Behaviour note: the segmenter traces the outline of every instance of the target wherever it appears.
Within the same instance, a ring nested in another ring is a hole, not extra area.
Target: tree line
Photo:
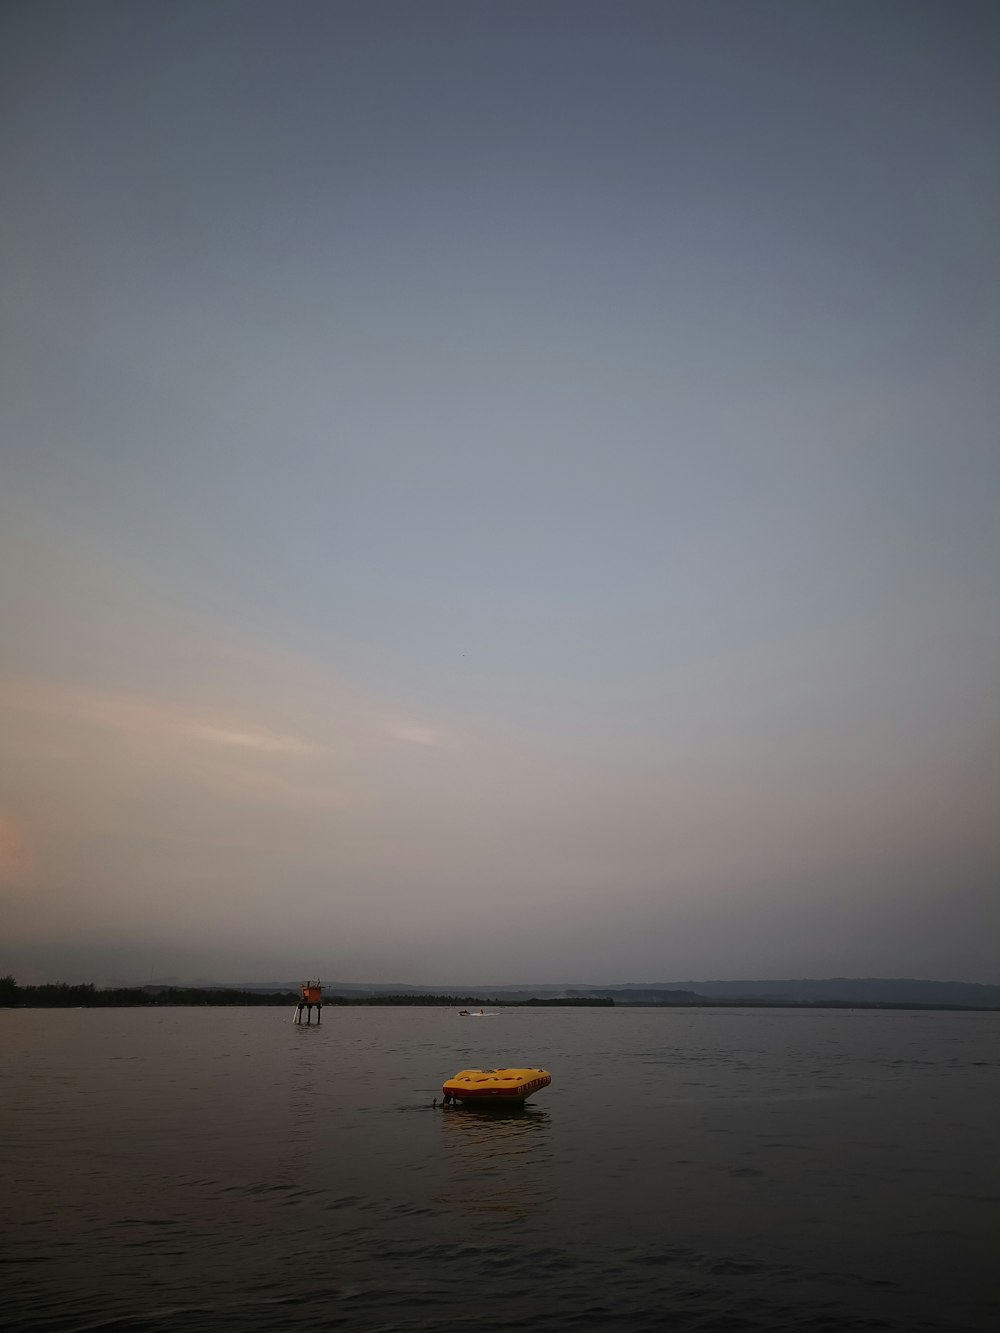
[[[99,988],[92,983],[75,984],[59,983],[19,986],[13,976],[0,977],[0,1006],[47,1007],[142,1007],[172,1005],[271,1005],[294,1004],[300,999],[296,992],[262,993],[216,988],[168,988],[163,990],[141,987],[121,987]]]
[[[20,987],[12,975],[0,976],[0,1007],[70,1007],[245,1006],[276,1006],[297,1004],[301,998],[297,991],[262,992],[223,988],[174,987],[126,987],[98,988],[92,983],[77,984],[55,983]],[[479,996],[419,995],[344,996],[330,995],[323,998],[324,1007],[339,1006],[484,1007],[546,1006],[551,1007],[611,1007],[615,1002],[608,998],[532,999],[524,1000],[486,1000]]]

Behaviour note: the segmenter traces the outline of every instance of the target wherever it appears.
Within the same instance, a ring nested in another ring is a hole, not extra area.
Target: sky
[[[0,19],[0,162],[4,185],[0,378],[0,968],[24,981],[285,980],[302,976],[427,984],[883,975],[1000,982],[1000,14],[992,0],[605,0],[238,0],[12,0]]]

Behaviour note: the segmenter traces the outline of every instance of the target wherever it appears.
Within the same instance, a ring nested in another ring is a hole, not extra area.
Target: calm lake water
[[[286,1009],[0,1011],[3,1082],[0,1117],[3,1326],[12,1330],[167,1333],[343,1329],[705,1330],[709,1333],[868,1330],[991,1330],[1000,1328],[997,1281],[1000,1221],[1000,1014],[750,1010],[508,1010],[489,1020],[461,1020],[452,1009],[326,1009],[322,1028],[295,1028]],[[443,1079],[463,1066],[543,1065],[554,1081],[519,1115],[430,1107]]]

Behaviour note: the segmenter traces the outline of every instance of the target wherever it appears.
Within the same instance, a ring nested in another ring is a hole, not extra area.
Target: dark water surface
[[[1000,1014],[749,1010],[509,1010],[483,1022],[460,1019],[451,1009],[328,1009],[322,1028],[294,1028],[285,1009],[0,1011],[3,1087],[0,1116],[3,1325],[18,1330],[166,1333],[342,1329],[707,1330],[714,1333],[844,1330],[991,1330],[1000,1329],[997,1278],[1000,1226]],[[523,1113],[507,1116],[429,1105],[444,1078],[465,1065],[544,1065],[554,1080]]]

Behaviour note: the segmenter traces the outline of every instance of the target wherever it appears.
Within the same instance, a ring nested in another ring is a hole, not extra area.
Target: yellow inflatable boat
[[[530,1096],[551,1083],[551,1076],[547,1071],[536,1068],[500,1068],[484,1070],[474,1069],[461,1071],[445,1082],[442,1089],[445,1102],[454,1101],[499,1104],[522,1103]]]

